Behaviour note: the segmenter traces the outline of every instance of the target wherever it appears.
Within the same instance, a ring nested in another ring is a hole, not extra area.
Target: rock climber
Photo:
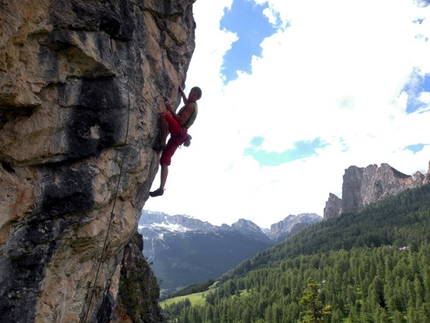
[[[150,197],[155,197],[163,195],[168,173],[168,167],[171,163],[171,159],[177,148],[184,143],[187,137],[187,131],[194,122],[198,112],[198,106],[196,101],[200,99],[202,95],[202,90],[198,87],[192,87],[187,98],[181,86],[178,89],[184,102],[184,106],[176,113],[170,102],[166,101],[165,106],[169,113],[165,112],[160,112],[160,119],[161,141],[152,149],[161,152],[160,163],[161,167],[160,180],[160,185],[158,189],[149,193]],[[167,136],[170,132],[170,138],[166,145]]]

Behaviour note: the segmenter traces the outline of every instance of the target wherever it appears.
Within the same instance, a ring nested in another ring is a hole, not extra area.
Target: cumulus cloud
[[[411,174],[418,170],[426,172],[430,156],[430,141],[426,132],[430,121],[430,59],[430,6],[404,1],[346,1],[340,0],[316,1],[259,0],[255,2],[264,7],[261,13],[277,30],[261,42],[261,52],[251,57],[249,73],[238,71],[238,77],[226,83],[221,68],[228,52],[242,34],[220,29],[220,24],[225,8],[232,8],[232,1],[197,1],[194,6],[197,45],[187,77],[187,88],[198,84],[203,90],[198,119],[190,130],[193,140],[191,147],[179,149],[173,158],[164,197],[149,200],[144,208],[172,213],[183,213],[218,224],[235,222],[240,218],[247,218],[262,226],[268,226],[291,214],[314,212],[321,215],[330,191],[340,196],[343,171],[351,165],[363,167],[373,164],[388,163],[400,171]],[[268,162],[267,158],[284,156],[280,163]],[[304,150],[293,158],[284,157],[300,148]],[[417,108],[412,107],[412,102],[419,102]],[[153,185],[158,186],[158,177]]]

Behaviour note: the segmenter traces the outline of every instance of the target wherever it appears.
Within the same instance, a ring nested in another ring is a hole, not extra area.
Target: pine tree
[[[302,323],[320,323],[329,322],[329,318],[332,309],[331,305],[324,306],[324,305],[318,298],[320,284],[316,283],[311,277],[307,281],[307,287],[304,292],[304,294],[299,303],[300,305],[309,308],[306,310],[301,312],[302,316]]]

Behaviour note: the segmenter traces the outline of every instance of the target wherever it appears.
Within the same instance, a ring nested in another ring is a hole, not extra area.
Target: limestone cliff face
[[[341,214],[342,210],[342,199],[332,193],[329,193],[329,197],[326,203],[324,210],[324,217],[325,219],[338,216]]]
[[[151,148],[158,134],[158,114],[166,97],[175,104],[179,103],[177,85],[183,85],[194,48],[195,23],[192,14],[192,0],[149,1],[139,0],[6,0],[0,2],[0,308],[1,322],[98,322],[97,314],[109,288],[116,285],[119,275],[114,275],[122,259],[124,247],[134,232],[151,184],[158,168],[158,158]]]
[[[324,218],[336,217],[343,212],[358,212],[371,203],[390,195],[395,195],[408,188],[413,188],[430,182],[430,163],[429,170],[426,175],[418,172],[411,176],[402,173],[385,163],[379,167],[376,165],[370,165],[365,168],[360,168],[355,166],[351,166],[346,170],[343,178],[342,195],[342,199],[331,193],[324,209]]]

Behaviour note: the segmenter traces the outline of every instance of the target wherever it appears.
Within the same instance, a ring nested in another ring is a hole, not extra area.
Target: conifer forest
[[[198,323],[274,323],[319,322],[417,323],[430,322],[430,184],[419,188],[407,190],[400,194],[370,205],[359,213],[350,213],[309,226],[278,244],[243,262],[222,276],[209,289],[205,283],[199,294],[202,301],[193,303],[187,298],[165,304],[164,313],[166,322]]]

